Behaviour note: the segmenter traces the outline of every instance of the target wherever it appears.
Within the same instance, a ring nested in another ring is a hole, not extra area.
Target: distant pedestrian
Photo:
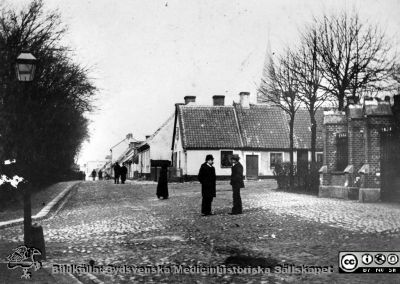
[[[98,175],[99,180],[102,180],[103,178],[103,174],[102,170],[99,170]]]
[[[160,173],[159,180],[158,178],[157,193],[156,191],[157,198],[168,199],[169,196],[168,191],[168,170],[166,165],[163,165],[161,168]]]
[[[201,166],[199,171],[198,178],[202,186],[202,204],[201,211],[203,216],[213,215],[211,209],[213,198],[216,197],[216,176],[215,169],[213,166],[213,161],[214,159],[212,155],[207,155],[205,161]]]
[[[114,171],[114,182],[115,184],[119,184],[119,181],[121,169],[120,164],[119,166],[118,162],[116,162],[113,167]]]
[[[94,168],[91,174],[91,175],[93,179],[94,182],[96,177],[96,172]]]
[[[232,169],[231,180],[230,184],[232,185],[233,197],[233,206],[232,211],[230,214],[234,215],[238,214],[242,214],[242,203],[240,193],[240,188],[244,188],[243,173],[243,167],[239,161],[240,157],[236,154],[235,154],[231,156],[232,165],[233,163]]]
[[[128,170],[124,162],[121,168],[120,168],[121,184],[125,184],[126,179]]]

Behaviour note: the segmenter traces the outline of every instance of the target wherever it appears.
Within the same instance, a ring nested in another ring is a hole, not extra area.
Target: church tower
[[[262,92],[259,90],[266,90],[267,86],[266,82],[268,79],[268,69],[272,63],[273,61],[273,57],[272,59],[273,54],[271,50],[270,37],[270,33],[268,28],[268,30],[267,46],[263,67],[262,74],[260,82],[259,89],[257,92],[257,103],[264,103],[264,100],[261,98],[266,95]]]

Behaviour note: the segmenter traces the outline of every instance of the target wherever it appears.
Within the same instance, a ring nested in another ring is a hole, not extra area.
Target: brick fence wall
[[[329,111],[324,113],[324,126],[323,130],[324,152],[324,166],[321,170],[321,185],[327,187],[333,188],[341,186],[345,190],[355,186],[368,189],[369,187],[380,191],[381,151],[380,141],[382,128],[394,125],[394,119],[389,102],[369,101],[362,105],[354,105],[349,107],[346,112]],[[343,157],[339,157],[341,151],[338,151],[338,135],[347,139],[347,155],[345,146],[343,153]],[[338,162],[342,158],[347,156],[347,172],[342,173],[338,172]],[[360,177],[360,183],[356,183],[356,177]],[[328,188],[322,188],[325,194]],[[332,196],[335,195],[333,191]]]

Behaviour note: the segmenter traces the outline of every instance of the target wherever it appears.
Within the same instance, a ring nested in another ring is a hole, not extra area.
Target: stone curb
[[[81,276],[82,280],[86,283],[99,284],[105,284],[105,283],[97,278],[97,277],[90,273],[86,273]]]
[[[73,274],[69,273],[66,274],[70,277],[71,281],[72,280],[71,284],[84,284],[76,278]]]
[[[37,221],[45,219],[49,214],[51,212],[55,210],[57,206],[58,203],[63,199],[68,196],[69,193],[80,185],[81,181],[78,181],[68,186],[61,192],[51,201],[38,213],[36,215],[32,216],[32,221]],[[23,218],[18,218],[20,219],[16,219],[7,221],[0,222],[0,229],[1,229],[18,225],[23,224]]]
[[[73,274],[69,273],[62,274],[61,276],[56,274],[53,274],[52,271],[51,265],[48,263],[43,265],[42,269],[44,269],[48,274],[53,276],[53,277],[56,282],[54,283],[64,284],[68,283],[69,284],[83,284],[80,280],[76,278]]]

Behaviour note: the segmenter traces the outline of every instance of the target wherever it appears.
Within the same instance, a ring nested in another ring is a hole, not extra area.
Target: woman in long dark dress
[[[161,196],[164,199],[168,199],[169,196],[168,191],[168,171],[166,166],[162,166],[161,170],[160,171],[160,175],[158,180],[157,191],[157,196],[160,200]]]

